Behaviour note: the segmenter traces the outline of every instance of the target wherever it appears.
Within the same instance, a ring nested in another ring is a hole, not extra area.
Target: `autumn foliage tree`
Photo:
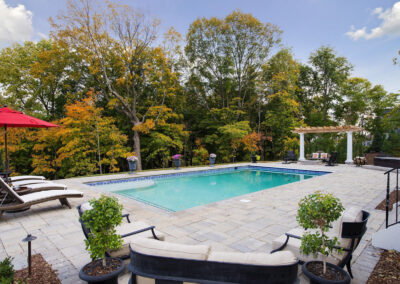
[[[113,172],[119,171],[117,164],[117,159],[125,157],[128,150],[126,146],[127,137],[121,133],[114,124],[114,119],[110,117],[106,117],[101,114],[102,109],[95,106],[95,94],[90,94],[85,99],[66,106],[66,117],[59,121],[61,127],[55,134],[61,144],[56,153],[55,164],[61,176],[67,177],[80,175],[84,175],[96,173]],[[43,152],[49,147],[35,147],[38,154],[34,163],[36,173],[44,172],[53,167],[53,162],[47,154]],[[47,140],[42,142],[50,144],[55,143],[54,138],[49,135]],[[47,162],[40,162],[41,159],[46,160],[47,157]]]

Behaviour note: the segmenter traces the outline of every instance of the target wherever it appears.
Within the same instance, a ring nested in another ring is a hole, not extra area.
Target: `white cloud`
[[[19,5],[15,7],[8,6],[5,0],[0,0],[0,45],[8,44],[20,41],[30,40],[34,32],[32,24],[32,19],[33,13],[26,9],[24,5]]]
[[[351,26],[351,29],[345,34],[354,40],[357,40],[361,38],[367,39],[367,40],[381,37],[387,35],[400,36],[400,1],[394,4],[393,7],[386,10],[380,7],[374,9],[372,13],[373,15],[377,15],[380,20],[381,18],[382,22],[379,26],[371,29],[369,33],[366,27],[364,27],[357,29],[353,26]]]

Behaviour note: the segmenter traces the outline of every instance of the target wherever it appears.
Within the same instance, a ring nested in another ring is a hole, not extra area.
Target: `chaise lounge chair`
[[[294,152],[295,151],[287,151],[287,155],[283,158],[284,163],[286,164],[290,162],[297,162],[297,158]]]
[[[24,195],[20,195],[12,188],[2,179],[0,177],[0,189],[5,192],[4,196],[0,201],[0,217],[6,211],[18,211],[22,210],[29,209],[31,205],[37,204],[53,200],[60,200],[61,205],[65,205],[71,208],[71,206],[66,198],[79,198],[83,197],[83,193],[76,190],[50,190],[38,192],[30,193]],[[14,201],[11,203],[4,204],[4,202],[8,197],[9,195]]]
[[[193,283],[206,283],[221,284],[246,283],[259,284],[263,283],[276,284],[281,284],[298,283],[298,260],[290,251],[278,252],[274,254],[262,253],[253,253],[231,252],[216,251],[209,245],[188,245],[165,242],[159,242],[151,239],[137,238],[131,245],[131,250],[130,263],[128,267],[131,273],[131,277],[129,283],[141,284],[154,283],[168,283],[172,284]]]
[[[351,267],[352,254],[359,244],[367,229],[366,224],[371,213],[355,208],[348,208],[343,214],[338,221],[335,222],[332,229],[327,233],[332,237],[337,237],[343,252],[339,253],[335,252],[327,258],[328,262],[339,265],[342,269],[345,265],[351,277],[353,278]],[[296,228],[272,241],[272,253],[284,250],[292,251],[300,260],[301,264],[307,261],[316,260],[312,255],[306,256],[300,252],[301,238],[304,232],[304,230],[300,228]],[[318,255],[318,260],[322,260],[322,256]]]
[[[116,251],[112,251],[105,253],[110,257],[117,257],[123,259],[129,259],[130,255],[129,248],[129,244],[137,238],[139,237],[156,239],[157,240],[162,241],[166,238],[163,234],[155,230],[155,226],[149,226],[147,223],[139,221],[131,222],[129,214],[123,214],[124,219],[125,217],[127,222],[125,222],[116,228],[117,233],[123,238],[123,247]],[[82,204],[77,207],[80,218],[86,210],[91,210],[92,208],[89,202]],[[85,225],[86,224],[79,219],[84,234],[86,239],[89,237],[90,231]]]
[[[334,166],[336,162],[338,154],[337,152],[332,152],[330,155],[329,159],[325,159],[322,161],[328,164],[325,166]]]

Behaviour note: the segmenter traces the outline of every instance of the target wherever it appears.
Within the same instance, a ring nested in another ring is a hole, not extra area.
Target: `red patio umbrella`
[[[8,171],[9,167],[8,163],[7,144],[7,127],[17,127],[40,128],[59,127],[58,125],[47,122],[30,116],[26,115],[21,112],[10,109],[6,107],[2,107],[4,108],[0,108],[0,127],[4,125],[5,133],[5,171],[7,176]]]

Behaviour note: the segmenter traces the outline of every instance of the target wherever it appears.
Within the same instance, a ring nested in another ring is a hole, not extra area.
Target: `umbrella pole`
[[[9,170],[8,160],[7,143],[7,125],[4,126],[5,133],[4,131],[5,139],[5,174],[6,182],[8,182],[8,168]]]

